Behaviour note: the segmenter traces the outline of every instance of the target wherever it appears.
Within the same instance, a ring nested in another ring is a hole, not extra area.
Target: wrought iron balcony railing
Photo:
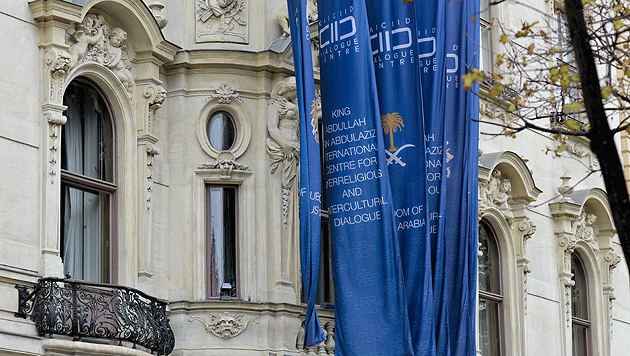
[[[41,278],[31,293],[26,286],[17,286],[19,297],[18,311],[14,316],[26,318],[30,312],[30,318],[35,324],[38,334],[43,335],[65,335],[79,340],[83,338],[118,340],[120,346],[124,340],[133,343],[134,348],[139,345],[158,355],[169,355],[174,347],[174,335],[166,315],[166,302],[158,300],[140,291],[128,287],[56,278]]]

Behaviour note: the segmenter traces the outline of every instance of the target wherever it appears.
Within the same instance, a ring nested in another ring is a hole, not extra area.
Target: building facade
[[[26,297],[49,276],[57,287],[84,281],[85,299],[94,300],[98,291],[107,290],[114,300],[129,299],[169,303],[165,310],[174,338],[171,355],[334,355],[334,303],[328,263],[330,238],[324,233],[318,315],[329,339],[317,347],[302,349],[304,307],[301,296],[297,213],[299,150],[297,124],[291,108],[296,99],[286,1],[225,0],[1,0],[0,114],[0,227],[0,355],[142,355],[165,352],[149,342],[116,334],[112,343],[95,336],[67,337],[91,307],[85,305],[71,311],[51,305],[53,335],[40,335],[33,319],[20,317],[19,296]],[[557,141],[540,132],[524,131],[515,139],[499,135],[495,125],[482,125],[479,146],[479,217],[480,221],[478,351],[479,355],[623,355],[630,336],[630,282],[600,175],[585,173],[599,166],[586,140],[566,137],[566,151],[557,154]],[[480,101],[480,116],[489,122],[505,123],[511,120],[505,109],[510,93],[499,99]],[[493,15],[519,27],[521,17],[535,16],[504,3],[493,9]],[[131,328],[160,340],[160,333],[148,332],[150,315]],[[493,28],[482,36],[487,48],[499,43]],[[30,302],[22,306],[30,316],[39,307]],[[309,19],[317,20],[316,9],[311,2]],[[547,1],[535,5],[553,13]],[[317,39],[315,22],[310,31]]]

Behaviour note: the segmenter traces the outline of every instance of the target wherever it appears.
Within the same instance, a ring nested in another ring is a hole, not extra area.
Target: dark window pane
[[[500,294],[499,290],[500,286],[500,274],[498,248],[496,244],[493,232],[487,224],[483,222],[480,222],[479,227],[479,239],[481,256],[478,259],[478,277],[479,289],[482,291]]]
[[[220,296],[221,288],[224,284],[230,284],[230,296],[236,297],[236,187],[208,186],[207,191],[208,220],[207,235],[208,273],[208,288],[207,293],[208,297],[216,297]]]
[[[235,128],[233,120],[230,115],[224,112],[217,112],[212,115],[208,122],[207,132],[210,143],[212,147],[220,151],[229,150],[233,145],[235,137]]]

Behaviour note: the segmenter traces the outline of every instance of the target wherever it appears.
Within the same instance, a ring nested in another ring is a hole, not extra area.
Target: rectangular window
[[[236,197],[237,187],[228,185],[206,185],[206,254],[207,258],[206,269],[207,281],[206,294],[209,299],[223,296],[237,297],[237,224],[237,201]]]
[[[479,62],[480,70],[492,73],[493,71],[492,44],[491,27],[492,19],[490,13],[489,0],[480,0],[480,45]]]

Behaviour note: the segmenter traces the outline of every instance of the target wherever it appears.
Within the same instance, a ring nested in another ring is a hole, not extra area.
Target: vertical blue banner
[[[287,0],[289,13],[289,17],[298,99],[300,126],[300,244],[301,274],[307,300],[307,308],[305,318],[305,347],[317,345],[326,339],[318,319],[315,304],[319,267],[321,223],[321,175],[320,152],[314,80],[309,24],[307,18],[307,0]]]
[[[365,0],[332,0],[319,2],[320,55],[325,181],[333,248],[333,274],[335,286],[335,355],[413,355],[401,260],[393,207],[374,71],[372,65],[372,51]]]
[[[433,297],[431,251],[429,226],[435,218],[427,207],[427,184],[440,178],[439,173],[427,175],[426,168],[431,162],[426,159],[422,89],[418,53],[418,35],[414,2],[366,0],[367,4],[374,69],[377,84],[381,127],[384,134],[388,169],[392,187],[394,213],[396,218],[395,229],[399,236],[404,277],[413,346],[416,355],[436,355],[433,310]],[[422,7],[430,6],[430,2],[422,1]]]
[[[421,71],[425,127],[426,165],[430,236],[432,241],[434,310],[436,325],[436,349],[438,355],[462,355],[471,356],[475,354],[475,329],[477,238],[477,192],[478,122],[478,98],[471,92],[463,91],[462,78],[469,68],[478,67],[475,47],[479,40],[479,23],[477,19],[479,0],[445,1],[435,1],[416,4],[416,17],[418,25],[419,66]]]

